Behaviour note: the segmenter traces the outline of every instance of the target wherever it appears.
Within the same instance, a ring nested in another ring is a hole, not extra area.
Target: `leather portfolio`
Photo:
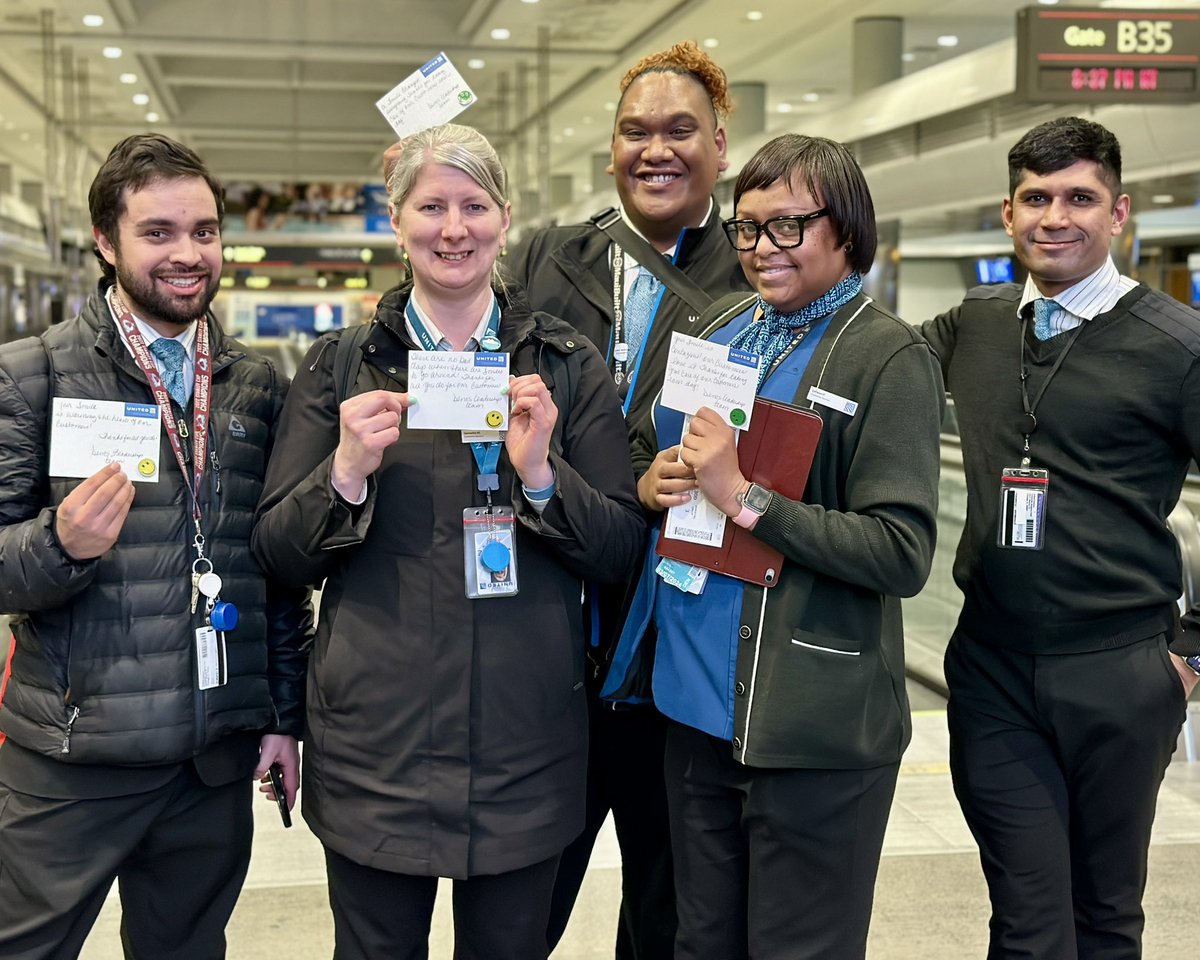
[[[755,398],[750,426],[739,439],[738,456],[740,471],[747,479],[790,499],[800,500],[803,496],[822,427],[822,419],[814,412],[780,402]],[[781,553],[729,519],[726,523],[720,545],[707,545],[660,536],[657,548],[658,555],[697,566],[732,577],[770,587],[777,583],[783,560]],[[665,532],[667,519],[664,513],[663,528]]]

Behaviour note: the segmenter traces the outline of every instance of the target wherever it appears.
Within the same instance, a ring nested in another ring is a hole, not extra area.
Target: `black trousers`
[[[0,952],[8,960],[77,957],[115,878],[118,883],[122,907],[121,935],[126,957],[151,960],[206,960],[225,956],[224,930],[246,876],[252,841],[251,783],[248,779],[213,788],[200,782],[192,763],[185,763],[168,783],[143,794],[80,800],[44,799],[0,787]]]
[[[611,809],[621,852],[622,868],[622,897],[616,940],[615,960],[672,960],[676,927],[675,899],[663,762],[667,720],[650,706],[615,711],[602,705],[594,697],[590,699],[590,735],[585,830],[564,850],[555,884],[547,936],[551,950],[557,945],[566,927],[586,870],[597,835]]]
[[[680,724],[670,723],[666,748],[666,774],[674,855],[679,925],[675,956],[680,960],[856,960],[864,957],[880,853],[900,764],[863,770],[769,769],[748,767],[733,761],[729,743]]]
[[[945,671],[950,693],[948,712],[951,768],[956,795],[979,847],[992,905],[988,959],[1134,960],[1140,957],[1148,847],[1158,790],[1185,716],[1184,689],[1168,657],[1165,635],[1098,652],[1055,656],[1019,654],[975,642],[956,631],[946,652]]]
[[[439,878],[398,874],[358,864],[325,847],[330,902],[334,920],[335,960],[428,960],[428,937]],[[558,863],[558,856],[536,864],[503,874],[478,876],[453,882],[454,960],[544,960],[548,955],[545,933],[551,891]]]

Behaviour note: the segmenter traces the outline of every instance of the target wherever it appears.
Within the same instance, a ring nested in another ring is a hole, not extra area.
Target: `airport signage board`
[[[1153,10],[1073,7],[1060,9],[1037,6],[1019,10],[1017,17],[1017,61],[1016,94],[1020,99],[1042,103],[1190,103],[1200,100],[1200,11],[1184,9]]]

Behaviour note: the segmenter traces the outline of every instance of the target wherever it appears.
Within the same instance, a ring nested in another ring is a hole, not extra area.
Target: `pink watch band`
[[[731,518],[735,524],[742,528],[749,529],[753,528],[760,516],[759,514],[743,504],[739,513]]]

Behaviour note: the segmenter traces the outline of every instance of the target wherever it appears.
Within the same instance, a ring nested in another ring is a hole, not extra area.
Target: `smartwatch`
[[[744,493],[737,495],[742,508],[738,514],[732,518],[735,524],[744,528],[750,528],[766,511],[773,497],[773,491],[752,482]]]

